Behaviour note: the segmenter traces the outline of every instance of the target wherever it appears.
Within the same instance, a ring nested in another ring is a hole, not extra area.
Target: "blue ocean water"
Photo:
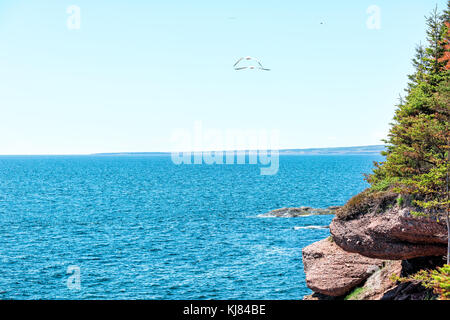
[[[293,206],[325,207],[344,204],[349,198],[367,187],[362,175],[371,171],[374,160],[382,160],[381,156],[353,155],[331,156],[281,156],[278,175],[261,176],[258,165],[174,165],[168,156],[60,156],[0,157],[0,299],[300,299],[311,291],[305,285],[301,254],[302,248],[329,235],[328,229],[304,229],[295,227],[329,224],[333,216],[315,216],[296,218],[262,218],[258,215],[280,207]],[[80,269],[80,290],[74,289],[66,284],[70,280],[69,265]]]

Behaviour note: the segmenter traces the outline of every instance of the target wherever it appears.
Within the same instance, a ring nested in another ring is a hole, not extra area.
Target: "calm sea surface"
[[[325,207],[344,204],[348,199],[366,187],[362,174],[371,172],[373,160],[382,160],[381,156],[281,156],[279,173],[273,176],[260,176],[259,165],[174,165],[168,156],[112,156],[0,157],[0,299],[300,299],[311,291],[306,287],[301,255],[302,248],[329,235],[328,229],[304,229],[295,227],[328,225],[333,216],[315,216],[296,218],[261,218],[257,216],[275,208],[290,206]],[[80,290],[74,284],[77,267],[80,271]]]

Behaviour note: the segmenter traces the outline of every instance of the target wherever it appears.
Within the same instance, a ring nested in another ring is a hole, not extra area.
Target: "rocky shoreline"
[[[315,208],[303,206],[304,207],[287,207],[273,210],[263,214],[260,214],[259,217],[288,217],[286,218],[299,217],[313,215],[330,215],[335,214],[336,210],[340,208],[339,206],[331,206],[327,208]]]
[[[306,284],[314,293],[302,298],[306,300],[417,300],[432,299],[434,295],[433,291],[423,287],[418,281],[397,282],[394,277],[405,277],[423,269],[433,269],[444,264],[447,245],[447,228],[445,222],[430,218],[416,217],[410,214],[417,209],[411,205],[411,200],[401,195],[387,193],[374,200],[371,196],[358,200],[357,205],[333,206],[326,208],[298,207],[287,207],[273,210],[258,216],[263,217],[295,218],[316,215],[335,215],[329,227],[331,236],[303,248],[302,255]],[[329,226],[320,226],[321,229]]]
[[[411,212],[416,209],[409,204],[400,204],[396,197],[391,196],[388,200],[384,199],[370,208],[363,203],[359,205],[359,213],[348,215],[349,208],[345,206],[338,210],[330,225],[330,237],[307,246],[302,251],[303,262],[307,286],[315,293],[303,298],[309,300],[325,300],[336,299],[359,300],[419,300],[433,298],[433,292],[414,281],[397,283],[392,276],[407,276],[423,268],[432,268],[443,265],[445,261],[442,257],[446,254],[447,234],[447,228],[445,223],[435,219],[411,216]]]

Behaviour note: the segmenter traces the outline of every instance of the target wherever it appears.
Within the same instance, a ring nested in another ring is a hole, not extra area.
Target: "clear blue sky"
[[[446,0],[262,1],[162,1],[42,0],[38,1],[0,0],[0,154],[70,154],[104,152],[168,151],[172,132],[178,128],[192,129],[196,120],[202,121],[204,127],[223,129],[234,128],[275,129],[280,131],[280,148],[326,147],[379,144],[388,129],[399,93],[405,88],[415,45],[424,39],[424,15],[429,13],[436,4],[442,9]],[[257,57],[270,71],[236,71],[231,67],[238,58],[247,55]],[[367,8],[374,4],[381,8],[381,30],[367,29]],[[80,30],[68,30],[66,8],[75,4],[81,8]]]

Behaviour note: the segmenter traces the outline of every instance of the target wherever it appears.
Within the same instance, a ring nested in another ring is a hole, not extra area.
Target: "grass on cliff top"
[[[342,207],[336,210],[336,218],[343,220],[349,220],[368,213],[379,213],[384,211],[392,207],[397,204],[402,204],[403,206],[403,201],[399,201],[397,200],[399,196],[398,194],[391,191],[375,191],[371,189],[367,189],[353,197]]]

